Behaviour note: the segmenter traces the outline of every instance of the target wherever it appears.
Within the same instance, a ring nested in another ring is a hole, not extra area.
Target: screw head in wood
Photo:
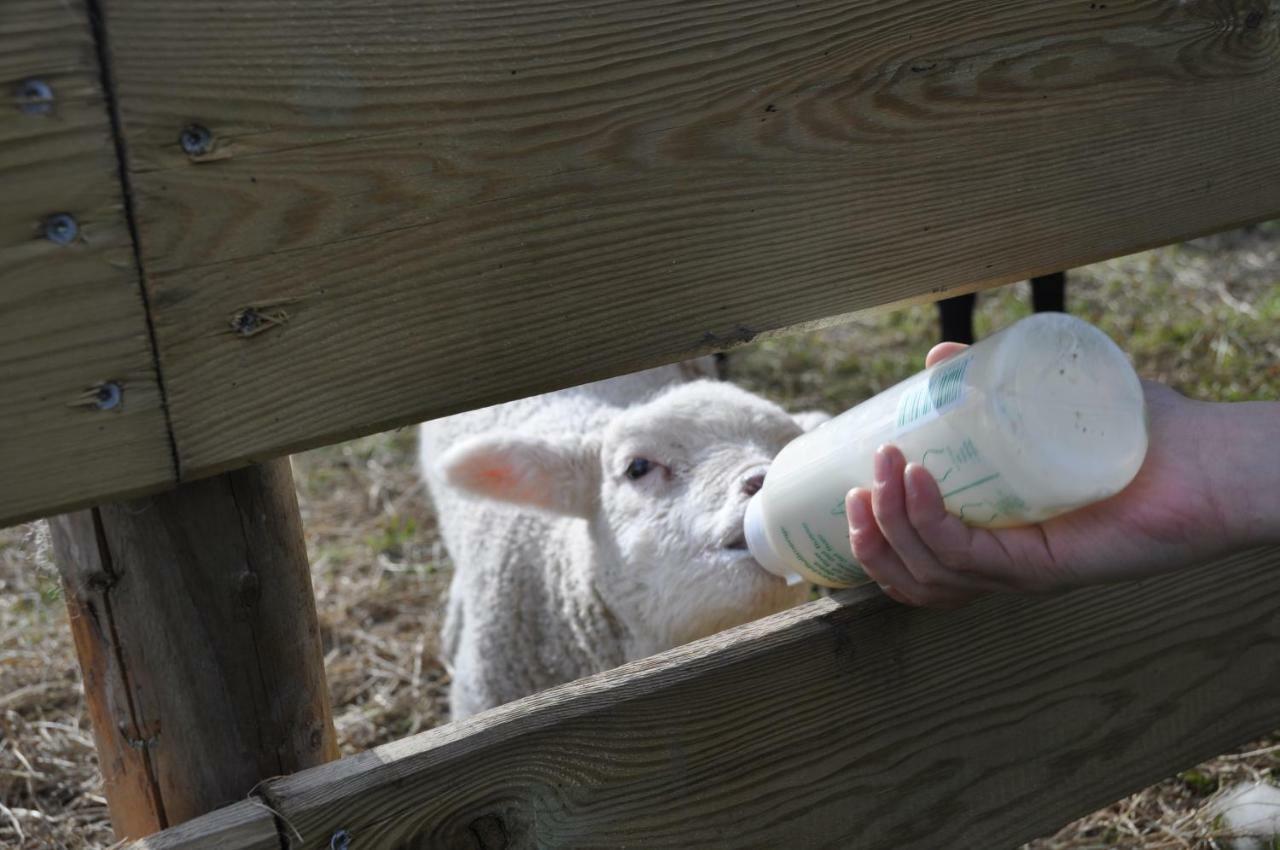
[[[109,381],[98,386],[94,402],[94,407],[99,410],[113,410],[119,407],[122,402],[123,390],[120,384],[114,381]]]
[[[34,78],[28,78],[19,82],[15,89],[15,98],[19,110],[27,114],[47,114],[53,109],[54,95],[52,89],[45,81]]]
[[[74,217],[66,213],[59,213],[48,216],[45,220],[43,226],[43,233],[46,239],[59,245],[67,245],[75,241],[79,234],[78,223]]]
[[[207,127],[194,123],[184,128],[180,134],[179,140],[182,148],[188,155],[193,157],[204,156],[212,150],[213,144],[213,135]]]
[[[330,850],[349,850],[351,843],[351,835],[346,829],[339,829],[333,833],[329,846]]]

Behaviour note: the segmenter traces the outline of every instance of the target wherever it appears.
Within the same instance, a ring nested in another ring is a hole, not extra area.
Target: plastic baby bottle
[[[766,570],[794,582],[805,581],[829,587],[845,587],[869,581],[850,551],[844,504],[846,493],[855,486],[871,487],[875,449],[886,443],[896,444],[908,460],[922,464],[938,481],[947,510],[972,526],[1001,527],[1036,523],[1114,495],[1128,485],[1143,463],[1148,441],[1143,389],[1125,354],[1100,330],[1077,318],[1056,312],[1030,316],[866,401],[791,442],[774,460],[761,490],[750,500],[745,519],[745,536],[752,555]]]

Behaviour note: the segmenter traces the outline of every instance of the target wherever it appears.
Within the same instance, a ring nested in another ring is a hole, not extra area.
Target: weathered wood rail
[[[344,829],[355,847],[484,848],[693,847],[1010,848],[1276,725],[1280,712],[1280,549],[1254,551],[1177,577],[1044,599],[991,599],[956,614],[907,610],[871,590],[855,590],[348,759],[265,783],[256,802],[138,843],[135,850],[271,847],[278,828],[262,807],[278,813],[281,848],[319,848]]]
[[[1062,0],[677,3],[665,0],[439,3],[242,0],[213,4],[115,0],[104,4],[103,40],[156,351],[150,358],[109,133],[84,16],[53,0],[21,0],[4,8],[5,69],[12,79],[54,75],[55,114],[0,113],[0,172],[6,188],[1,268],[9,334],[0,346],[0,372],[13,390],[0,418],[0,523],[149,488],[361,433],[730,346],[755,335],[855,311],[1050,271],[1280,214],[1280,65],[1278,0]],[[83,238],[62,248],[39,238],[39,223],[53,211],[77,214]],[[123,383],[123,406],[109,414],[73,402],[105,379]],[[161,415],[154,358],[167,399],[168,421]]]
[[[63,568],[63,588],[86,685],[86,701],[106,786],[113,825],[120,835],[141,836],[241,799],[258,780],[322,763],[338,756],[328,697],[310,571],[289,461],[285,458],[181,486],[165,493],[52,518],[52,538]]]
[[[6,0],[0,12],[0,84],[5,101],[0,109],[0,391],[0,525],[102,497],[124,495],[172,484],[175,478],[167,428],[118,171],[116,149],[87,10],[82,5],[41,0]],[[114,397],[108,384],[124,389]]]
[[[824,0],[685,3],[672,0],[479,0],[470,3],[105,0],[7,0],[0,8],[0,79],[13,99],[0,115],[0,525],[167,488],[307,446],[693,355],[859,310],[965,291],[1280,215],[1280,0]],[[264,784],[245,801],[162,831],[139,847],[320,848],[344,830],[358,847],[1008,846],[1276,725],[1280,704],[1280,550],[1260,550],[1161,581],[1035,600],[993,599],[957,614],[909,611],[858,590],[399,743]],[[193,646],[197,620],[212,659],[201,687],[237,692],[229,655],[244,607],[232,602],[139,631],[158,646]],[[206,559],[125,546],[143,561],[130,574],[223,590],[246,556],[222,540]],[[124,630],[97,638],[141,681],[158,681]],[[320,677],[311,674],[271,728],[300,724]],[[105,655],[84,660],[89,691],[119,684]],[[192,524],[172,537],[194,553],[226,529]],[[240,745],[221,776],[272,762]],[[272,607],[297,600],[262,599],[251,605],[254,622],[281,623]],[[297,625],[288,651],[316,657],[316,636]],[[111,558],[122,548],[107,529],[81,536]],[[299,544],[279,540],[274,560],[298,568]],[[250,484],[227,516],[266,497]],[[236,534],[259,535],[249,513]]]

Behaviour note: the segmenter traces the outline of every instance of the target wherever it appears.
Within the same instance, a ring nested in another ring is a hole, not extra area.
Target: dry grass
[[[1225,850],[1231,836],[1214,820],[1212,805],[1218,795],[1243,782],[1280,780],[1280,737],[1273,735],[1161,782],[1067,826],[1054,835],[1025,845],[1024,850],[1101,850],[1139,848],[1146,850]]]
[[[0,846],[79,848],[107,847],[111,839],[92,738],[85,715],[78,673],[57,585],[43,556],[47,547],[37,538],[37,525],[0,531]]]
[[[341,745],[347,753],[431,727],[446,718],[447,677],[435,656],[440,603],[451,568],[438,542],[428,505],[413,476],[413,432],[403,430],[303,454],[294,459],[323,632],[329,683]],[[1204,399],[1280,398],[1280,225],[1273,224],[1104,263],[1072,274],[1071,310],[1101,325],[1124,343],[1142,372]],[[0,531],[0,847],[101,848],[111,841],[71,644],[56,580],[34,525]],[[841,408],[917,370],[934,332],[933,309],[923,306],[864,318],[841,328],[765,341],[735,354],[732,366],[736,380],[794,406]],[[1280,739],[1272,737],[1189,770],[1031,844],[1031,850],[1084,850],[1090,848],[1212,848],[1223,846],[1211,820],[1200,812],[1216,789],[1246,778],[1280,779]],[[986,332],[1027,312],[1024,287],[1010,287],[980,298],[979,332]]]
[[[412,429],[378,436],[294,456],[294,467],[311,562],[325,654],[325,663],[339,740],[344,752],[355,752],[435,726],[447,720],[447,677],[437,658],[441,605],[450,572],[423,489],[414,476]]]

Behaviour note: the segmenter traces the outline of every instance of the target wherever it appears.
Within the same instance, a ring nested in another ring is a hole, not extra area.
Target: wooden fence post
[[[157,496],[106,505],[50,520],[116,836],[138,838],[246,797],[258,782],[337,758],[337,748],[325,683],[318,625],[298,509],[287,457],[185,485]]]

